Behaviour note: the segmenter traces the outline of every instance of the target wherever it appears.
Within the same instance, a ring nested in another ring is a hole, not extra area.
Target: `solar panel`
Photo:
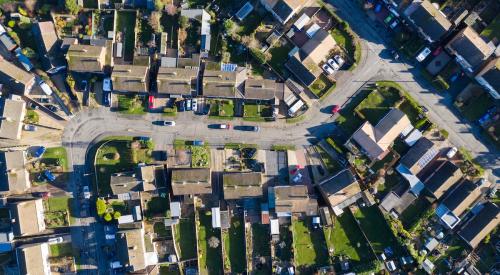
[[[418,165],[423,168],[424,167],[436,156],[438,152],[436,148],[433,148],[427,152],[418,162]]]
[[[236,71],[237,66],[236,64],[226,63],[222,63],[221,66],[221,71],[230,72]]]

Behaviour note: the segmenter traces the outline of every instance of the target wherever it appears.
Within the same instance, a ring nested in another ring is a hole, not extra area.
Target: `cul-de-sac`
[[[100,274],[173,275],[349,275],[500,274],[500,17],[500,0],[0,0],[0,275]]]

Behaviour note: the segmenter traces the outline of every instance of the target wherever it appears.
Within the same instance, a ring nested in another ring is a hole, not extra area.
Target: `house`
[[[16,250],[16,258],[19,269],[19,274],[32,274],[47,275],[51,274],[50,264],[49,260],[50,252],[48,243],[37,243],[33,244],[27,244],[19,246]]]
[[[424,182],[425,186],[436,199],[440,199],[458,180],[462,178],[463,175],[459,167],[449,161],[444,161]]]
[[[280,95],[283,95],[284,91],[284,83],[277,83],[276,81],[269,79],[247,79],[245,82],[244,91],[244,95],[245,99],[250,100],[269,101],[274,99]]]
[[[180,68],[160,67],[157,76],[157,90],[159,95],[168,95],[171,97],[191,97],[196,89],[196,84],[197,80],[198,70],[193,69],[189,68]]]
[[[121,172],[112,174],[110,178],[110,186],[113,194],[118,196],[131,193],[154,191],[157,187],[164,179],[164,167],[161,165],[148,165],[138,167],[133,171],[125,172]]]
[[[85,45],[77,44],[71,44],[68,49],[66,56],[67,61],[69,70],[74,72],[87,73],[91,73],[102,74],[105,65],[106,53],[106,48],[102,46]]]
[[[499,225],[500,219],[500,211],[499,207],[495,204],[491,202],[486,202],[480,212],[466,223],[458,233],[461,238],[470,246],[475,249],[483,239]]]
[[[12,94],[10,98],[0,98],[0,118],[2,118],[0,121],[0,139],[6,139],[19,140],[21,136],[23,125],[24,118],[26,113],[26,104],[24,100],[18,96]]]
[[[229,173],[223,173],[223,184],[224,200],[237,200],[249,198],[257,198],[263,196],[262,183],[262,174],[259,172],[233,172]]]
[[[115,65],[112,73],[111,78],[113,86],[113,91],[117,92],[132,93],[149,93],[149,66],[133,65]]]
[[[212,20],[211,16],[208,12],[203,9],[181,9],[181,16],[184,16],[190,19],[200,21],[201,25],[200,31],[201,41],[200,45],[201,47],[201,52],[202,57],[208,57],[208,53],[210,52],[211,40],[211,26],[210,21]]]
[[[485,65],[478,73],[475,78],[478,83],[490,94],[493,99],[498,100],[500,99],[500,81],[497,80],[500,79],[500,58],[498,57],[492,60]]]
[[[488,43],[472,28],[468,26],[455,35],[447,44],[445,47],[453,56],[454,54],[456,60],[462,68],[470,73],[474,72],[495,52],[495,47],[492,42]]]
[[[308,0],[260,0],[260,2],[265,8],[267,10],[274,16],[277,21],[284,25],[296,14],[310,1]]]
[[[34,235],[40,233],[46,229],[44,218],[44,211],[42,199],[36,199],[34,200],[28,200],[16,202],[9,205],[12,219],[12,225],[14,234],[16,237],[23,236]]]
[[[228,71],[206,70],[204,72],[202,84],[203,85],[202,90],[203,96],[207,97],[224,98],[242,98],[243,96],[241,92],[244,83],[246,79],[246,69],[241,67],[237,67],[235,71]]]
[[[382,160],[388,152],[388,149],[397,137],[408,128],[412,127],[411,123],[407,116],[403,112],[396,108],[392,108],[374,127],[367,121],[351,136],[350,141],[355,141],[363,152],[372,160]]]
[[[210,194],[212,193],[211,178],[211,173],[209,168],[177,168],[171,170],[171,182],[173,194],[177,196],[195,195]]]
[[[415,143],[405,155],[401,158],[400,163],[395,169],[407,180],[410,185],[410,190],[417,196],[424,187],[424,184],[420,180],[417,175],[424,168],[437,156],[439,152],[433,141],[431,141],[423,136]]]
[[[31,74],[4,59],[5,58],[0,57],[0,83],[1,83],[10,89],[11,92],[21,95],[28,95],[35,83],[35,77]]]
[[[438,41],[445,36],[452,27],[452,25],[445,15],[428,0],[424,0],[422,1],[415,1],[411,4],[405,9],[404,13],[413,24],[414,24],[418,31],[428,42],[433,43]]]
[[[150,266],[158,263],[158,255],[150,237],[145,235],[144,228],[139,228],[129,229],[118,231],[116,236],[118,257],[121,264],[127,272],[135,272],[143,270]],[[148,248],[152,250],[148,252]]]
[[[31,185],[28,172],[26,168],[26,158],[25,151],[17,150],[19,151],[12,151],[0,152],[0,193],[17,194],[23,193],[29,189]]]
[[[33,24],[32,29],[33,33],[38,41],[37,45],[39,56],[43,64],[46,69],[50,69],[52,66],[51,57],[57,49],[58,36],[57,36],[54,25],[52,21],[47,21],[43,22],[37,22]]]
[[[320,67],[320,63],[324,62],[336,45],[334,38],[324,29],[320,29],[315,33],[313,37],[306,42],[300,49],[296,47],[289,53],[290,59],[285,63],[285,67],[293,73],[298,80],[306,86],[310,86],[321,74],[322,70]]]
[[[482,194],[480,186],[466,179],[464,180],[450,193],[445,198],[440,204],[436,210],[436,214],[440,219],[449,229],[453,229],[461,220],[460,218],[472,204],[480,198]]]
[[[274,201],[272,204],[278,217],[289,217],[295,214],[310,216],[314,216],[318,214],[318,205],[317,200],[310,197],[308,193],[308,188],[304,185],[295,185],[291,186],[275,186],[270,188],[271,192],[268,192],[273,194]]]
[[[342,209],[352,204],[362,197],[361,187],[354,176],[350,170],[346,169],[341,171],[333,176],[319,183],[317,186],[321,194],[325,200],[329,205],[336,215],[340,215],[343,212]]]

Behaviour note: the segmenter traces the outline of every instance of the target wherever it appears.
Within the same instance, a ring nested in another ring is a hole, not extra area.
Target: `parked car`
[[[104,106],[109,107],[111,106],[111,92],[103,91],[103,99],[102,101]]]
[[[170,126],[172,127],[176,125],[175,121],[163,121],[163,126]]]
[[[340,106],[338,105],[333,105],[332,108],[331,113],[334,114],[339,112],[340,110]]]
[[[261,129],[260,128],[259,126],[251,126],[245,125],[247,126],[243,125],[245,126],[235,126],[234,128],[235,130],[248,131],[252,131],[257,132]]]
[[[458,151],[458,148],[457,147],[453,147],[447,152],[446,156],[448,156],[446,157],[450,159],[454,157]]]
[[[44,170],[43,175],[47,181],[48,180],[50,182],[51,182],[55,181],[56,177],[48,170]]]
[[[161,161],[167,161],[168,157],[168,155],[167,151],[159,151],[158,156],[158,160]]]
[[[195,113],[196,112],[198,111],[198,107],[197,100],[195,97],[193,100],[192,98],[192,109]]]
[[[177,104],[177,108],[179,112],[184,112],[186,109],[186,104],[184,100],[180,100],[182,101],[178,101]]]
[[[393,20],[391,24],[388,26],[392,29],[395,29],[399,23],[399,20],[395,19],[396,20]]]
[[[433,56],[437,56],[438,55],[442,52],[443,48],[444,47],[440,46],[439,47],[435,49],[432,53]]]
[[[191,99],[187,99],[185,100],[186,104],[186,111],[191,111],[192,109],[192,104],[190,103],[192,103]]]
[[[229,124],[218,124],[217,127],[218,125],[218,129],[224,129],[228,130],[231,129],[231,125]]]
[[[148,100],[148,105],[149,109],[154,109],[155,107],[155,97],[153,95],[149,95]]]
[[[46,149],[44,146],[42,146],[38,147],[35,151],[32,156],[35,158],[39,158],[40,157],[45,153]]]
[[[334,58],[335,61],[341,68],[345,62],[345,60],[339,55],[335,55]]]
[[[55,237],[53,238],[49,238],[47,242],[50,244],[56,244],[61,243],[63,242],[63,238],[61,237]]]
[[[23,127],[24,130],[27,131],[36,131],[37,129],[38,128],[34,125],[30,124],[25,124]]]
[[[192,143],[192,145],[197,146],[203,146],[204,144],[204,142],[200,140],[193,140]]]
[[[333,74],[334,72],[334,70],[329,66],[327,65],[329,64],[323,64],[322,68],[323,68],[324,71],[328,74]]]
[[[397,269],[396,268],[394,261],[390,260],[392,261],[389,261],[385,263],[388,270],[388,271],[393,272]]]
[[[58,112],[59,110],[59,108],[57,106],[53,105],[46,105],[47,109],[48,109],[53,112]]]
[[[41,98],[37,98],[37,101],[41,103],[49,103],[50,101],[51,100],[47,97],[39,97]]]
[[[86,92],[88,88],[88,84],[87,80],[83,80],[81,83],[81,90]]]
[[[90,199],[91,195],[90,193],[89,186],[83,186],[83,195],[84,199]]]
[[[63,70],[66,70],[66,66],[60,66],[52,68],[47,71],[48,74],[55,74]]]
[[[49,85],[42,80],[41,79],[38,83],[40,87],[45,94],[49,96],[52,95],[53,92]]]
[[[313,217],[312,220],[312,225],[313,229],[319,229],[320,227],[320,217],[316,216],[317,217]]]
[[[340,69],[340,68],[339,64],[336,63],[334,59],[330,58],[331,59],[328,59],[327,63],[336,71]]]
[[[111,79],[109,78],[104,78],[103,83],[103,91],[107,92],[111,92],[112,88],[111,87]]]

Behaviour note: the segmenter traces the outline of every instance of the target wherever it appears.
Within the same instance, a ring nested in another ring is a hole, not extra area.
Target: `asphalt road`
[[[177,126],[173,127],[155,126],[151,122],[166,119],[159,114],[149,114],[141,116],[132,116],[111,112],[106,108],[92,109],[78,113],[67,125],[63,133],[62,142],[67,149],[70,157],[70,165],[73,169],[71,185],[76,195],[83,184],[89,184],[88,175],[92,169],[85,162],[86,153],[89,146],[103,137],[111,135],[146,135],[163,144],[171,143],[175,139],[202,139],[213,145],[222,145],[229,142],[240,142],[258,144],[265,149],[274,144],[293,144],[299,146],[305,146],[329,135],[333,128],[330,107],[335,104],[342,106],[365,84],[378,80],[391,80],[400,83],[418,102],[429,110],[428,117],[440,127],[448,131],[450,141],[457,146],[463,146],[472,152],[483,166],[492,172],[489,179],[498,182],[500,162],[498,151],[492,147],[479,135],[479,129],[464,122],[452,105],[452,98],[446,94],[437,94],[425,81],[413,66],[392,60],[384,43],[386,30],[377,28],[374,24],[353,1],[343,0],[329,0],[332,4],[340,10],[340,16],[347,21],[362,40],[363,58],[357,68],[352,72],[347,72],[339,78],[336,90],[327,98],[322,101],[316,101],[302,122],[294,124],[287,124],[283,121],[261,124],[260,132],[246,132],[231,130],[208,130],[207,125],[217,122],[204,116],[195,116],[191,112],[181,113],[175,118]],[[73,240],[77,246],[90,250],[83,260],[88,263],[85,267],[91,273],[107,269],[105,259],[99,246],[98,236],[102,235],[102,228],[92,218],[77,219],[77,223],[81,223],[84,230],[73,230]],[[234,120],[232,125],[253,125],[251,123]],[[77,202],[77,211],[81,210],[81,203]]]

